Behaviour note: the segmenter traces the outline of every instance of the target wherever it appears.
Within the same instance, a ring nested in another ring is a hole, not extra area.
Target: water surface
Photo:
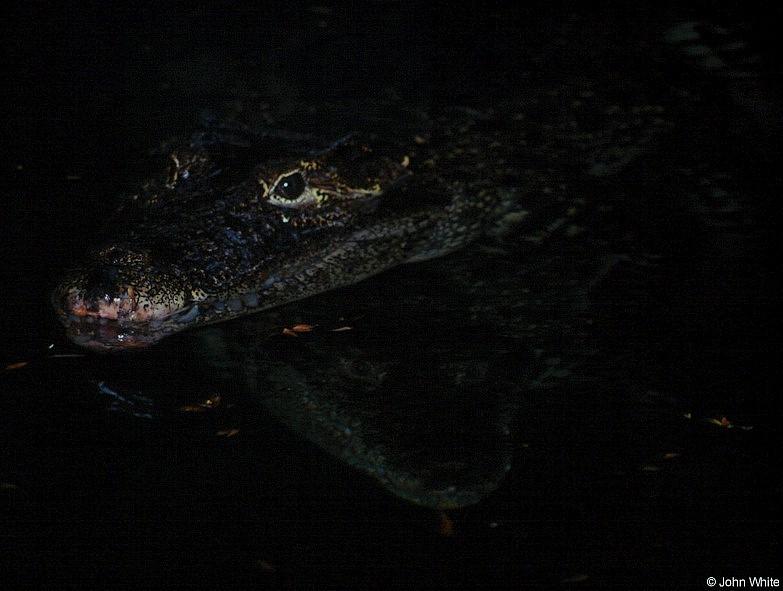
[[[185,9],[139,15],[94,9],[48,17],[24,9],[15,14],[7,111],[12,132],[4,143],[2,240],[4,304],[0,358],[11,367],[0,376],[0,471],[5,569],[10,580],[79,587],[212,586],[363,587],[385,580],[404,587],[462,587],[573,583],[686,586],[710,575],[767,574],[779,552],[778,420],[773,410],[773,268],[770,245],[780,178],[776,166],[779,101],[765,28],[756,15],[732,15],[749,50],[765,77],[726,77],[711,72],[682,46],[661,52],[644,44],[668,27],[666,11],[574,15],[554,9],[451,16],[382,3],[362,8],[350,18],[327,5],[248,11]],[[194,127],[203,111],[296,117],[320,131],[342,129],[356,117],[375,117],[379,90],[417,108],[447,101],[472,107],[498,93],[525,95],[525,80],[562,92],[564,81],[593,76],[606,88],[617,72],[626,81],[615,100],[628,125],[589,167],[542,167],[523,224],[508,235],[488,237],[448,257],[391,271],[361,284],[257,316],[178,336],[140,355],[51,357],[84,353],[64,340],[49,309],[48,294],[65,266],[78,260],[118,193],[131,190],[149,163],[145,151]],[[650,135],[633,122],[646,106],[665,105],[666,130]],[[616,68],[582,72],[594,55]],[[444,503],[467,506],[444,514],[430,506]],[[585,47],[582,55],[566,52],[576,39]],[[726,21],[727,14],[685,15]]]

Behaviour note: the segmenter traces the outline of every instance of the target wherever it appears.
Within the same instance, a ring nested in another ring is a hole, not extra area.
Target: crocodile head
[[[253,150],[216,154],[202,147],[173,151],[168,169],[126,201],[106,227],[110,238],[67,275],[53,293],[53,304],[71,339],[76,343],[99,351],[143,348],[190,326],[225,320],[295,300],[353,282],[399,262],[379,249],[366,248],[352,236],[376,222],[379,197],[391,186],[410,175],[399,154],[379,153],[355,138],[344,139],[322,151],[266,155]]]

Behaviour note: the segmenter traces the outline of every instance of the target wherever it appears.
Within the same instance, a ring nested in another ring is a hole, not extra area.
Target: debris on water
[[[720,420],[713,418],[708,419],[708,421],[724,428],[732,428],[733,424],[729,420],[727,417],[723,416]]]
[[[667,459],[667,460],[676,458],[680,456],[682,454],[675,452],[668,452],[663,455],[663,459]]]
[[[231,429],[217,431],[216,434],[218,436],[222,436],[228,438],[232,437],[238,434],[241,431],[237,428],[229,428]]]
[[[720,419],[709,417],[703,420],[709,423],[719,427],[727,429],[731,429],[736,428],[741,430],[748,431],[753,429],[753,425],[740,425],[736,424],[730,420],[726,416],[722,416]]]
[[[353,330],[353,327],[349,326],[341,326],[343,327],[336,328],[331,330],[331,332],[344,332],[348,331]]]
[[[660,467],[653,465],[646,465],[642,467],[642,471],[647,472],[656,472],[660,471]]]
[[[207,409],[199,405],[183,405],[178,409],[182,412],[203,412]]]
[[[728,429],[733,428],[734,425],[732,423],[727,417],[724,416],[719,419],[711,417],[706,418],[705,421],[719,427]]]
[[[297,336],[301,333],[308,333],[313,331],[318,325],[311,325],[304,323],[300,323],[289,327],[284,327],[281,334],[288,336]]]
[[[20,361],[11,363],[5,366],[3,370],[10,371],[23,368],[29,365],[32,361],[27,360],[25,361]],[[79,353],[71,353],[67,354],[60,354],[49,355],[44,358],[45,359],[78,358],[85,357],[85,354]],[[54,344],[50,344],[47,349],[52,350],[55,346]]]
[[[178,409],[182,412],[204,412],[215,408],[220,405],[222,399],[220,395],[217,394],[197,404],[183,405]]]
[[[12,484],[14,483],[4,482],[0,482],[0,490],[4,491],[8,491],[17,490],[19,489],[18,485]]]
[[[698,420],[726,429],[734,429],[734,428],[745,431],[749,431],[753,429],[753,425],[740,425],[733,422],[725,416],[721,416],[720,418],[710,417],[697,417]],[[693,419],[693,414],[689,412],[683,414],[683,417],[689,420]]]
[[[30,363],[27,361],[20,361],[22,362],[17,362],[9,364],[5,366],[5,370],[9,371],[22,368],[28,365]]]

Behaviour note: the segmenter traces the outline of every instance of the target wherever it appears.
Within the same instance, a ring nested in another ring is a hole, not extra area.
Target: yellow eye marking
[[[179,170],[181,165],[176,153],[171,153],[169,157],[172,163],[170,167],[166,185],[167,188],[173,188],[176,184],[179,177]]]
[[[259,184],[262,186],[263,190],[263,196],[265,197],[269,194],[270,188],[266,181],[261,177],[259,177],[258,180]]]

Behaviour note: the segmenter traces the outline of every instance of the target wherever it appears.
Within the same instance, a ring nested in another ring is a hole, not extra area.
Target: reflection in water
[[[582,332],[574,325],[586,309],[585,286],[579,277],[602,262],[584,236],[564,239],[555,250],[541,245],[484,245],[440,261],[403,268],[369,282],[285,307],[277,311],[209,328],[192,334],[188,340],[211,374],[215,369],[224,387],[249,394],[286,426],[339,459],[371,475],[395,495],[425,506],[452,508],[476,503],[499,486],[512,464],[515,415],[525,405],[530,395],[570,374],[561,361],[546,354],[555,340],[558,356],[585,350]],[[299,323],[315,327],[310,331],[299,333],[281,328]],[[522,265],[510,250],[527,251]],[[265,340],[258,335],[277,335]]]

